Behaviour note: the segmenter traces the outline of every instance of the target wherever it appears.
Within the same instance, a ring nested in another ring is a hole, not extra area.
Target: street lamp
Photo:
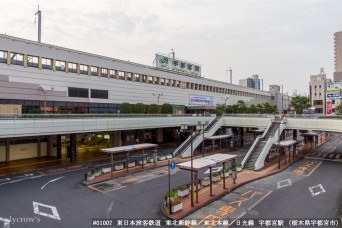
[[[51,87],[51,89],[47,89],[42,86],[40,86],[40,88],[42,91],[44,95],[44,114],[46,114],[46,96],[49,91],[51,91],[51,93],[54,89],[54,87]]]
[[[118,115],[118,119],[120,116],[120,110],[117,110]]]
[[[188,126],[185,124],[181,124],[181,128],[180,131],[183,132],[190,132],[191,134],[191,139],[190,137],[191,143],[191,206],[194,207],[194,186],[193,182],[194,184],[193,177],[193,130],[188,130]]]
[[[205,121],[205,123],[203,123],[200,121],[198,121],[198,125],[200,126],[200,130],[202,130],[203,136],[202,141],[202,145],[201,150],[203,158],[204,156],[204,130],[206,125],[208,125],[209,121]]]
[[[161,96],[163,96],[163,93],[159,93],[159,94],[152,93],[153,96],[157,97],[158,109],[158,116],[159,114],[159,101]]]
[[[230,96],[225,96],[227,97],[221,97],[221,99],[225,100],[225,108],[227,105],[227,101],[229,97]]]

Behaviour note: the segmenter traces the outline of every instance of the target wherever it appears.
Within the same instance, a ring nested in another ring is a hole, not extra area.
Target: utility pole
[[[41,43],[41,21],[42,17],[41,19],[42,12],[43,11],[39,10],[39,4],[38,6],[38,10],[35,15],[38,15],[38,42]]]
[[[157,97],[158,109],[158,116],[159,114],[159,109],[160,111],[159,105],[159,101],[161,96],[163,96],[163,93],[155,94],[154,92],[152,95],[156,97]]]
[[[51,87],[51,90],[45,89],[43,88],[45,87],[40,86],[40,88],[42,91],[44,95],[44,114],[46,114],[46,96],[49,91],[51,91],[51,93],[54,89],[54,87]]]

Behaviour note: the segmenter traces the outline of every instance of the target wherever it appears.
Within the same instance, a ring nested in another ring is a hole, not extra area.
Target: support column
[[[51,134],[49,137],[48,135],[47,146],[47,156],[51,156],[52,151],[53,141]]]
[[[210,171],[210,196],[213,196],[212,191],[212,167],[209,167]]]
[[[41,156],[41,139],[39,136],[37,139],[37,157],[40,158]]]
[[[70,134],[70,162],[72,163],[76,162],[77,147],[76,142],[76,134]]]
[[[223,189],[226,189],[225,180],[226,179],[225,176],[225,172],[224,174],[225,168],[225,162],[223,162],[223,172],[222,170],[223,174]]]
[[[113,135],[112,138],[112,145],[113,147],[117,147],[122,146],[121,137],[121,131],[114,131],[112,135]]]
[[[244,143],[243,137],[244,131],[243,132],[244,128],[242,127],[240,128],[241,132],[241,134],[240,138],[241,136],[240,140],[240,144],[243,145]]]
[[[6,162],[9,162],[10,160],[10,141],[8,140],[6,140]]]
[[[57,148],[57,158],[60,159],[62,158],[62,155],[61,148],[62,150],[61,145],[61,135],[57,135],[57,146],[56,144]]]
[[[195,176],[196,190],[196,203],[198,203],[198,190],[199,192],[198,185],[199,185],[198,180],[198,171],[195,172]]]
[[[163,141],[163,129],[162,128],[158,128],[156,134],[157,134],[156,139],[157,143],[162,143]]]
[[[297,131],[295,128],[293,131],[293,140],[297,140]],[[293,153],[295,153],[297,144],[294,144],[293,147]]]

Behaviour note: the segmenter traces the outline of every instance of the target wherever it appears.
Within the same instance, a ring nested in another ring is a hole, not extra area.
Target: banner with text
[[[202,96],[190,95],[189,100],[189,104],[192,105],[215,105],[214,98],[212,97]]]

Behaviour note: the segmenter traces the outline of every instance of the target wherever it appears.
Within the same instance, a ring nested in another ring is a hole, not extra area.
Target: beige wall
[[[0,146],[0,162],[5,162],[6,160],[6,146]]]
[[[0,104],[0,115],[6,115],[13,116],[16,111],[16,114],[20,115],[22,112],[22,105],[10,104]]]
[[[23,159],[29,158],[33,158],[37,157],[37,143],[32,143],[30,144],[24,144],[10,145],[10,161]],[[47,156],[47,144],[46,142],[42,142],[41,145],[41,156]]]

